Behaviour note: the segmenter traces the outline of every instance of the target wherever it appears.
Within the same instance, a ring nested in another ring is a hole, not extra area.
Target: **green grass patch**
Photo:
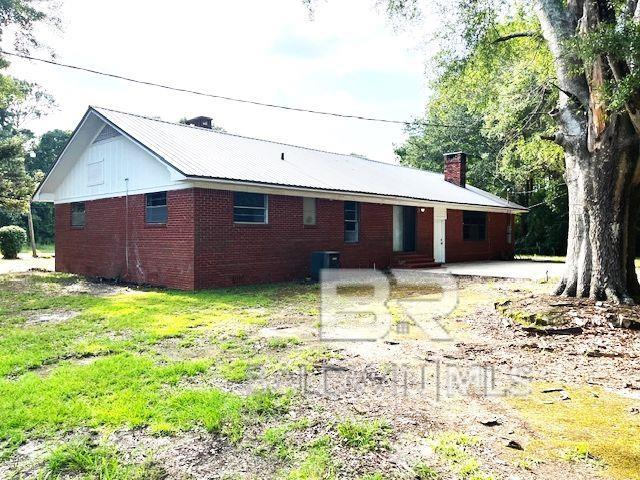
[[[366,474],[360,477],[359,480],[385,480],[385,478],[383,474],[379,472],[376,472],[372,473]]]
[[[46,244],[36,244],[36,251],[40,254],[45,254],[50,255],[55,254],[55,243],[49,243],[51,244],[44,243]],[[22,246],[21,253],[31,253],[31,247],[30,243],[26,243],[26,244]]]
[[[301,347],[284,354],[272,357],[267,368],[267,374],[278,372],[291,373],[296,373],[302,371],[311,372],[320,368],[322,364],[332,358],[339,357],[335,353],[324,347]]]
[[[274,337],[267,340],[267,346],[271,349],[276,350],[280,350],[285,349],[291,346],[296,346],[302,343],[298,338],[294,337]]]
[[[536,385],[536,392],[530,396],[511,399],[511,403],[516,407],[522,416],[541,436],[531,442],[527,450],[541,459],[548,458],[571,461],[600,461],[604,466],[607,478],[622,480],[640,480],[640,424],[636,416],[631,415],[631,408],[636,404],[631,400],[600,389],[586,388],[570,388],[566,389],[571,401],[548,402],[554,399],[549,394],[539,393],[545,386]]]
[[[123,480],[159,480],[167,477],[165,472],[149,461],[141,465],[132,465],[123,463],[114,447],[99,445],[93,445],[86,439],[76,439],[55,448],[47,458],[44,478],[67,478],[71,476],[81,476],[86,479]]]
[[[438,480],[440,477],[436,470],[435,470],[424,462],[420,462],[414,466],[414,470],[417,480]]]
[[[202,360],[158,365],[150,359],[129,354],[122,354],[94,361],[91,365],[61,365],[44,378],[31,372],[15,380],[0,380],[0,384],[3,394],[0,398],[0,437],[9,451],[30,436],[48,436],[60,431],[69,431],[84,426],[93,427],[150,427],[157,432],[188,430],[198,427],[227,435],[233,442],[240,439],[247,424],[258,418],[286,412],[292,395],[266,391],[258,391],[245,397],[213,389],[187,389],[177,387],[180,380],[203,373],[209,366]]]
[[[294,455],[297,449],[292,443],[289,437],[289,433],[296,431],[303,430],[309,427],[310,423],[308,419],[304,418],[296,421],[273,427],[268,428],[263,434],[261,438],[263,446],[259,449],[259,453],[274,453],[279,459],[284,460],[291,459]]]
[[[289,480],[332,480],[336,478],[336,474],[337,468],[333,460],[330,438],[325,436],[313,442],[307,449],[307,453],[305,458],[299,466],[290,471],[286,478]]]
[[[496,477],[483,472],[481,464],[472,454],[471,448],[479,445],[480,441],[475,437],[460,433],[454,432],[450,432],[439,435],[433,439],[434,447],[434,451],[450,464],[453,469],[461,480],[495,480]]]
[[[370,420],[361,421],[347,420],[337,425],[337,432],[346,444],[364,451],[371,451],[384,449],[389,447],[388,438],[391,432],[391,428],[387,422],[379,420],[368,421]]]
[[[0,281],[0,412],[0,456],[6,457],[28,439],[52,437],[81,428],[100,430],[143,427],[160,436],[199,428],[227,436],[232,441],[240,441],[246,426],[285,414],[293,397],[291,393],[261,390],[246,396],[231,393],[215,388],[196,388],[195,377],[213,373],[233,383],[251,380],[255,370],[264,366],[273,370],[310,369],[329,354],[325,350],[301,348],[295,338],[269,343],[251,336],[273,316],[282,311],[311,311],[317,301],[317,287],[294,285],[274,285],[199,292],[195,293],[144,289],[102,296],[81,292],[96,289],[78,276],[55,273],[32,273],[1,276]],[[78,473],[89,478],[96,473]]]

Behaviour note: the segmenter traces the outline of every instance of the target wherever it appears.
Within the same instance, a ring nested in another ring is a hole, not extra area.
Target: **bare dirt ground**
[[[32,269],[36,269],[50,271],[54,271],[55,260],[53,256],[49,254],[43,254],[37,258],[33,258],[31,254],[20,253],[18,259],[12,260],[4,259],[0,257],[0,274],[4,274],[26,272]]]

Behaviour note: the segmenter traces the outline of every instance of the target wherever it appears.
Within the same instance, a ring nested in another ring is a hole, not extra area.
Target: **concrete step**
[[[409,268],[413,269],[426,268],[432,268],[440,266],[440,264],[436,263],[433,258],[427,255],[410,252],[406,253],[400,253],[394,254],[392,261],[393,267],[400,268]]]

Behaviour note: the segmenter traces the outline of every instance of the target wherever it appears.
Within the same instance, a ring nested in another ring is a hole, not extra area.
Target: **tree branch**
[[[568,98],[572,99],[576,104],[586,111],[588,109],[588,105],[582,102],[582,100],[576,95],[569,91],[562,88],[558,85],[552,82],[549,82],[550,84],[561,92],[565,94]]]
[[[576,66],[580,65],[579,59],[567,51],[565,44],[574,37],[577,26],[577,19],[559,0],[535,0],[535,10],[541,25],[544,37],[547,41],[555,62],[561,91],[571,97],[579,99],[579,105],[587,105],[589,100],[589,92],[587,83],[584,77],[574,73]]]
[[[526,37],[536,37],[541,38],[540,33],[535,31],[524,31],[522,32],[517,32],[501,36],[492,41],[494,44],[503,42],[508,41],[512,39]]]

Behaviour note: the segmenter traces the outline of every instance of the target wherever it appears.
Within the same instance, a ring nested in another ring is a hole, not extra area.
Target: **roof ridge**
[[[439,176],[443,174],[436,172],[397,163],[390,163],[365,157],[358,155],[341,153],[315,148],[281,142],[273,140],[265,139],[243,135],[227,132],[216,131],[211,129],[177,122],[173,122],[140,114],[132,113],[105,107],[89,105],[93,109],[100,109],[122,114],[127,115],[167,124],[172,125],[201,130],[212,133],[265,142],[280,145],[335,155],[366,161],[389,166],[400,167]]]

